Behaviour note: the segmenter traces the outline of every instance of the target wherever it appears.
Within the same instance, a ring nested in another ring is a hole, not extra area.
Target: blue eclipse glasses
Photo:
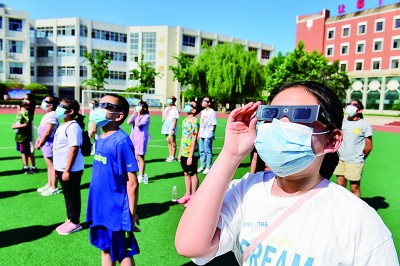
[[[257,110],[256,114],[256,118],[260,121],[270,122],[274,119],[280,119],[283,117],[287,117],[290,122],[299,123],[313,123],[314,121],[318,121],[332,129],[337,128],[330,115],[319,105],[304,105],[288,106],[284,106],[260,105]]]

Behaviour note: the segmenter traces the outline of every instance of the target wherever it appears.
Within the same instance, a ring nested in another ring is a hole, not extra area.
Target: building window
[[[376,21],[375,24],[375,32],[380,32],[384,30],[384,21],[382,20],[378,20],[380,21]]]
[[[39,46],[38,48],[37,46],[37,57],[53,57],[54,53],[52,45],[51,47],[45,46],[47,47],[43,47]]]
[[[393,37],[392,45],[392,49],[395,50],[399,50],[400,48],[400,36],[397,36]]]
[[[53,77],[53,67],[51,66],[38,66],[37,71],[37,76],[40,77]]]
[[[57,29],[57,35],[60,36],[75,36],[75,27],[73,26],[58,26]]]
[[[341,47],[341,55],[347,55],[349,51],[349,44],[342,44]]]
[[[201,44],[202,46],[205,45],[209,47],[213,46],[213,40],[211,39],[202,38],[201,40]]]
[[[84,55],[87,51],[87,47],[85,46],[80,46],[80,52],[79,50],[80,57],[84,57]]]
[[[143,32],[142,35],[142,52],[144,56],[143,61],[148,62],[149,62],[154,65],[155,65],[156,57],[156,33],[154,32]]]
[[[271,51],[262,49],[261,54],[261,58],[264,59],[270,59],[270,52]]]
[[[34,57],[35,55],[35,51],[34,47],[30,47],[30,57]]]
[[[258,48],[250,47],[248,47],[248,51],[250,52],[254,52],[257,53]]]
[[[130,61],[133,62],[138,62],[139,48],[139,33],[131,33],[130,36]]]
[[[57,48],[57,56],[60,57],[75,56],[75,47],[71,46],[66,46],[68,47],[62,46],[58,47]]]
[[[364,23],[362,24],[358,24],[358,30],[357,34],[360,35],[365,35],[366,33],[366,24]]]
[[[363,62],[361,61],[357,61],[359,62],[355,62],[355,71],[362,71],[363,69]]]
[[[125,43],[127,42],[127,34],[115,32],[100,30],[96,29],[92,29],[92,38],[105,40],[110,41],[120,42]]]
[[[86,25],[80,25],[80,37],[87,37],[88,35],[88,29]]]
[[[23,21],[20,19],[9,18],[9,30],[12,31],[20,31],[21,33],[22,29],[22,25]]]
[[[0,73],[4,73],[3,66],[3,61],[0,61]]]
[[[23,42],[21,41],[17,41],[9,40],[9,52],[12,53],[22,53],[23,49],[22,50],[23,46]]]
[[[85,66],[80,66],[80,77],[87,77],[87,67]]]
[[[23,73],[23,64],[21,63],[10,62],[9,67],[9,73],[12,74],[22,75]]]
[[[346,26],[342,28],[342,37],[349,37],[350,35],[350,26]]]
[[[382,51],[383,44],[383,40],[379,39],[381,40],[374,40],[373,50],[374,52],[378,51]]]
[[[328,39],[334,39],[335,37],[335,30],[333,29],[328,29],[327,38]]]
[[[342,72],[346,72],[347,70],[347,63],[341,62],[340,65],[340,71]]]
[[[3,22],[2,24],[3,20],[3,17],[0,16],[0,29],[3,28],[2,26]]]
[[[357,42],[356,49],[356,53],[364,53],[365,51],[365,41],[361,42]]]
[[[182,41],[183,46],[186,46],[195,47],[196,39],[197,38],[193,36],[183,35],[183,43]]]
[[[3,49],[3,39],[0,39],[0,51],[4,50]]]
[[[35,76],[35,69],[36,68],[32,67],[30,69],[30,74],[31,76]]]
[[[43,38],[52,37],[53,35],[53,27],[39,27],[37,28],[36,37],[39,38]]]
[[[391,69],[400,69],[400,58],[394,58],[392,59],[391,60]]]
[[[334,47],[332,46],[328,46],[326,50],[326,56],[333,56]]]
[[[393,28],[396,29],[400,29],[400,17],[395,17],[394,19]]]
[[[381,62],[381,60],[373,60],[372,63],[372,69],[375,70],[380,70]]]
[[[58,76],[66,76],[70,77],[75,76],[75,67],[71,66],[61,66],[63,67],[58,67]]]

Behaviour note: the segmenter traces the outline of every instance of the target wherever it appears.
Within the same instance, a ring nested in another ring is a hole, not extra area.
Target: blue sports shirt
[[[134,151],[134,147],[129,137],[123,130],[119,129],[114,133],[104,139],[100,136],[96,142],[92,173],[92,178],[89,191],[86,221],[92,226],[103,226],[112,231],[132,231],[132,217],[130,213],[127,191],[128,172],[134,172],[138,171],[138,167]]]

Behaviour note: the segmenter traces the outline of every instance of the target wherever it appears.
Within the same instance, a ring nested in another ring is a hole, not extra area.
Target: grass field
[[[64,201],[62,194],[43,198],[35,189],[44,185],[47,179],[46,168],[40,151],[36,151],[37,165],[40,170],[38,174],[30,175],[19,174],[22,165],[19,153],[15,151],[14,134],[10,127],[16,116],[2,114],[0,118],[0,258],[0,265],[100,265],[100,252],[89,243],[89,233],[84,223],[84,231],[67,236],[60,236],[54,230],[56,226],[64,221],[66,217]],[[135,234],[142,252],[135,258],[137,265],[193,265],[190,260],[179,256],[176,252],[173,243],[176,227],[184,209],[181,205],[171,202],[171,192],[173,185],[177,186],[179,195],[184,192],[184,182],[181,168],[178,162],[168,163],[164,162],[167,152],[165,137],[159,134],[161,126],[161,116],[151,116],[151,138],[146,159],[146,171],[149,176],[149,185],[140,185],[138,213],[140,218],[142,232]],[[374,137],[374,149],[367,161],[362,186],[362,197],[377,210],[394,236],[397,251],[400,252],[400,199],[399,195],[400,183],[400,165],[399,160],[400,134],[375,132]],[[91,174],[91,157],[85,157],[85,169],[81,186],[82,190],[82,207],[81,222],[85,222],[85,216],[88,190]],[[226,119],[218,119],[217,136],[214,146],[214,153],[218,154],[222,146]],[[249,168],[249,159],[246,159],[236,173],[234,178],[240,178]],[[230,256],[215,261],[209,265],[234,265]],[[41,115],[35,115],[36,124],[40,122]],[[128,126],[124,125],[126,132],[130,130]],[[200,181],[205,177],[200,173]]]

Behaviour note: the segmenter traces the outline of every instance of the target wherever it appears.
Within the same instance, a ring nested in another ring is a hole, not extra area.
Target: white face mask
[[[142,106],[140,105],[135,107],[135,111],[139,113],[142,109]]]
[[[356,106],[352,105],[347,105],[344,111],[349,117],[352,117],[356,115],[357,114],[358,108]]]

